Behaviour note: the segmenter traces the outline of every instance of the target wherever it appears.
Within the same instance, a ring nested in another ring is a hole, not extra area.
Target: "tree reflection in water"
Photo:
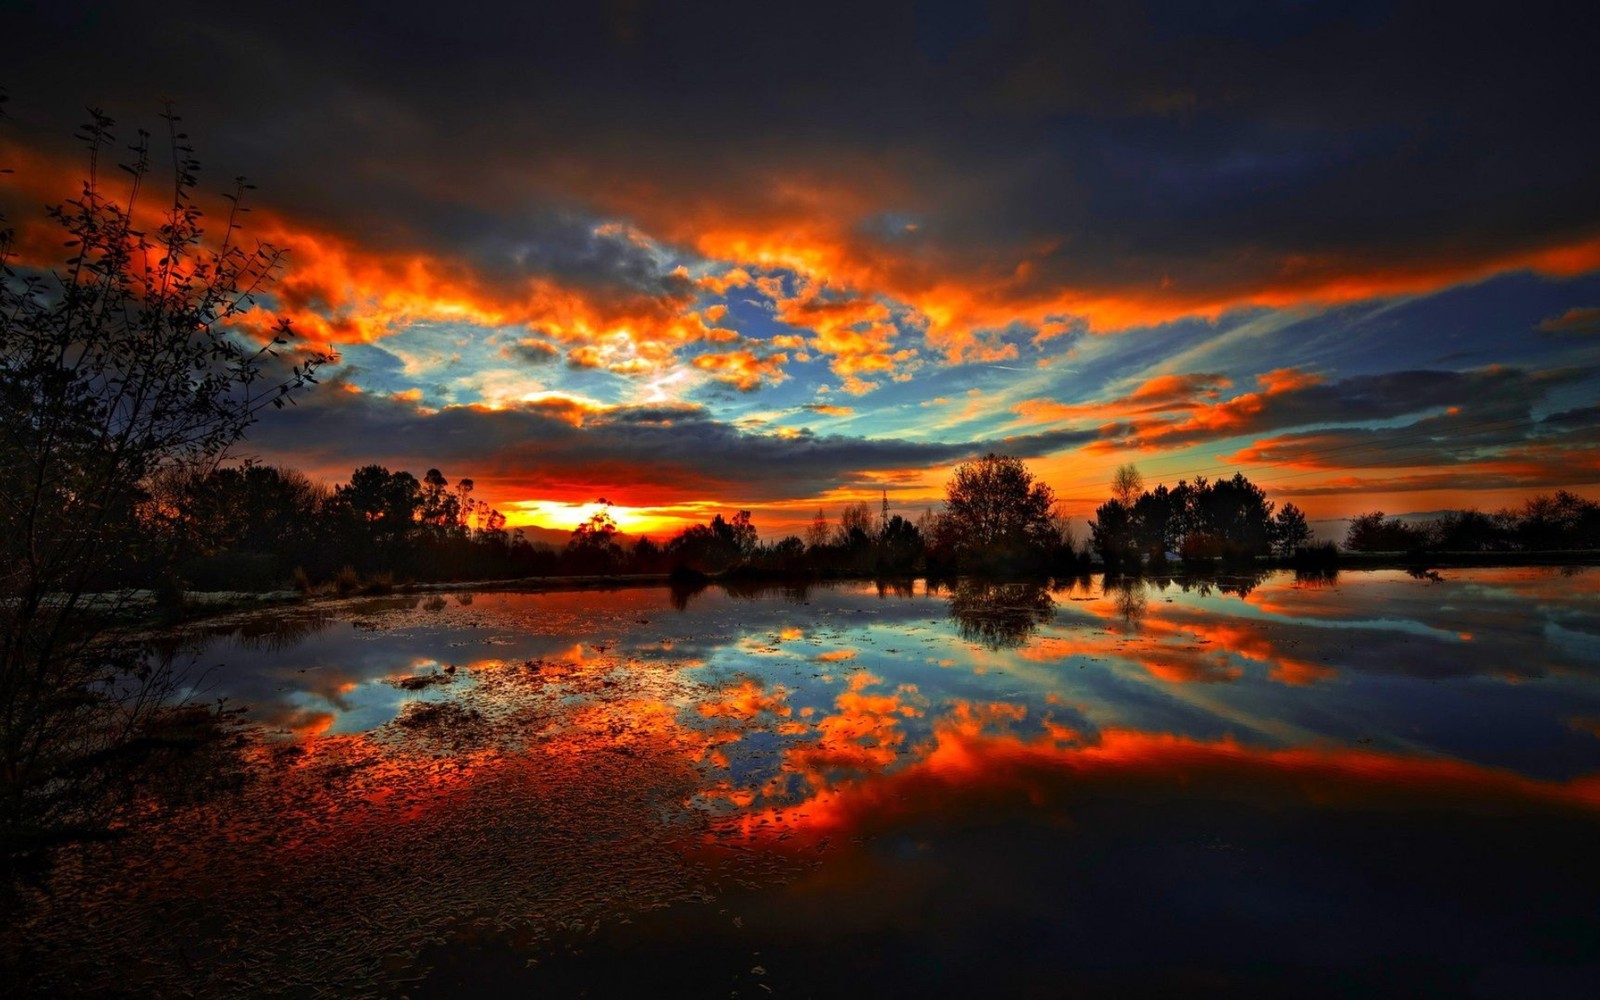
[[[709,582],[701,580],[683,581],[673,580],[669,588],[669,601],[672,608],[677,611],[682,612],[687,610],[693,598],[708,588]]]
[[[776,597],[790,604],[802,605],[808,603],[811,595],[811,584],[806,581],[786,581],[725,579],[717,581],[717,585],[732,598],[750,601]]]
[[[876,579],[874,583],[878,596],[884,598],[891,596],[899,598],[912,598],[915,594],[915,580],[908,579]]]
[[[1242,597],[1247,597],[1271,575],[1271,570],[1258,568],[1248,569],[1232,568],[1228,572],[1219,574],[1204,574],[1181,577],[1174,580],[1184,593],[1195,593],[1202,597],[1210,597],[1213,593]]]
[[[730,579],[706,580],[688,579],[670,583],[669,598],[672,607],[678,611],[686,611],[694,598],[715,586],[734,599],[752,601],[770,598],[778,598],[790,604],[803,605],[810,602],[812,585],[809,581],[790,582],[755,579],[751,580]]]
[[[1337,586],[1339,579],[1339,572],[1337,567],[1295,567],[1294,572],[1295,586],[1317,588]]]
[[[1144,581],[1138,578],[1123,577],[1113,582],[1108,582],[1107,588],[1113,595],[1118,615],[1127,625],[1136,626],[1145,616],[1148,609],[1148,602]]]
[[[1055,603],[1046,587],[1038,583],[1022,582],[997,583],[964,578],[950,586],[949,616],[956,622],[958,633],[963,640],[980,644],[991,651],[1020,647],[1035,634],[1040,626],[1052,620],[1055,615]]]

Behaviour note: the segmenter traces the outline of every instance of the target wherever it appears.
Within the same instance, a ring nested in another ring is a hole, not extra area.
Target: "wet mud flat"
[[[208,684],[251,707],[232,787],[134,826],[128,838],[63,854],[49,882],[27,892],[4,939],[5,974],[17,995],[793,996],[1222,994],[1584,996],[1600,971],[1600,574],[1496,568],[1419,581],[1400,573],[1351,574],[1313,584],[1283,573],[1231,584],[1096,580],[1056,588],[971,584],[962,589],[850,586],[676,596],[657,588],[581,594],[481,594],[356,601],[313,612],[223,623],[195,639]]]

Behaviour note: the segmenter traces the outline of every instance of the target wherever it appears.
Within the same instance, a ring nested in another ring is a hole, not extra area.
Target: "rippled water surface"
[[[1441,581],[1377,571],[1303,583],[1288,574],[1196,584],[1081,581],[1073,585],[839,586],[687,594],[654,588],[538,594],[486,593],[366,599],[220,622],[199,640],[197,691],[246,705],[258,729],[239,751],[231,786],[114,849],[89,849],[62,862],[53,895],[27,929],[41,993],[75,986],[140,993],[736,995],[1390,994],[1587,995],[1600,976],[1600,571],[1537,569],[1449,570]]]

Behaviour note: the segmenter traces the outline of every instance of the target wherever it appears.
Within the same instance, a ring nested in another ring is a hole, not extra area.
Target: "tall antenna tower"
[[[881,520],[879,528],[886,529],[888,524],[890,515],[889,511],[890,509],[887,499],[886,488],[882,492]]]

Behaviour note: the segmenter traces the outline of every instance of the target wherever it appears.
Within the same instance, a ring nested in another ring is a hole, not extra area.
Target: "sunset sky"
[[[886,489],[892,509],[912,516],[935,504],[952,464],[991,449],[1025,457],[1083,525],[1120,463],[1137,462],[1148,483],[1241,472],[1315,517],[1498,506],[1561,487],[1600,498],[1600,20],[1591,4],[1139,3],[1005,5],[572,3],[432,4],[83,4],[43,0],[5,5],[0,199],[24,249],[57,246],[39,207],[71,194],[84,162],[71,134],[89,104],[113,114],[128,139],[173,99],[203,160],[202,190],[221,193],[239,173],[257,183],[250,233],[289,250],[291,266],[261,306],[342,357],[312,394],[255,427],[240,452],[340,482],[360,463],[470,477],[512,523],[569,529],[597,496],[616,503],[624,529],[659,533],[745,507],[768,538]]]

